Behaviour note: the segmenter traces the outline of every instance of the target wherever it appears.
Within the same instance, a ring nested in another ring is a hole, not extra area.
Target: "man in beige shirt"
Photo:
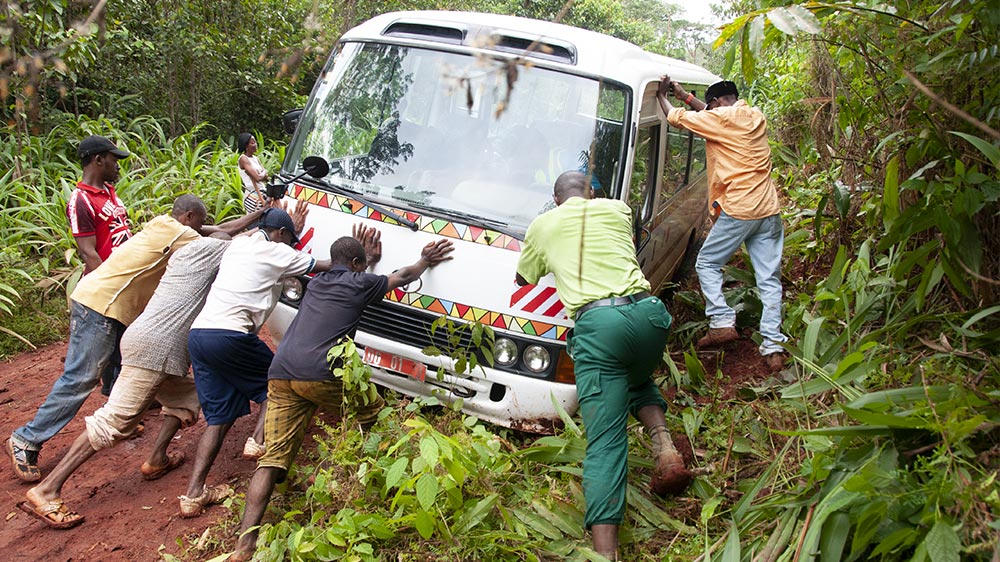
[[[735,328],[736,312],[726,302],[722,290],[723,278],[721,269],[744,243],[754,269],[759,294],[763,307],[759,326],[763,341],[759,349],[772,370],[780,370],[788,356],[781,344],[788,339],[781,331],[781,310],[782,290],[780,277],[783,246],[783,230],[777,193],[771,178],[771,164],[766,121],[761,111],[738,99],[738,91],[734,82],[722,81],[712,85],[706,90],[705,103],[696,98],[667,76],[662,76],[657,98],[671,126],[682,127],[706,138],[706,157],[708,166],[710,211],[714,224],[698,255],[696,266],[710,323],[709,333],[698,341],[698,348],[712,348],[737,340],[739,336]],[[675,97],[691,107],[692,111],[671,105],[667,94],[672,90]]]
[[[33,482],[42,478],[38,463],[38,454],[42,446],[73,419],[98,381],[99,375],[108,363],[125,329],[142,312],[157,286],[170,256],[177,250],[199,237],[201,233],[209,234],[218,231],[233,235],[259,219],[259,212],[216,226],[203,225],[208,211],[197,196],[186,194],[175,200],[171,214],[158,217],[147,223],[141,232],[128,240],[94,271],[82,278],[71,296],[70,336],[63,374],[58,378],[33,420],[12,432],[7,447],[15,475],[23,481]],[[49,519],[61,518],[60,506],[54,504],[56,511]]]

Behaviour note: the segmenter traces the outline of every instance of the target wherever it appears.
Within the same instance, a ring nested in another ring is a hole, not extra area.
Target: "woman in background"
[[[255,155],[259,144],[251,133],[240,133],[237,138],[237,148],[240,153],[238,164],[244,192],[244,209],[247,214],[254,212],[263,206],[266,200],[264,185],[268,178],[268,174]]]

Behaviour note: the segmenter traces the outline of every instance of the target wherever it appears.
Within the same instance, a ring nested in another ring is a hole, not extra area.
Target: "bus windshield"
[[[321,181],[388,206],[442,214],[460,220],[464,217],[485,219],[509,232],[523,233],[534,218],[552,207],[552,185],[560,173],[571,170],[590,171],[597,196],[614,196],[622,164],[629,91],[622,85],[496,58],[377,43],[344,43],[315,88],[310,106],[306,109],[285,160],[287,174],[306,156],[319,155],[331,162],[331,173]]]

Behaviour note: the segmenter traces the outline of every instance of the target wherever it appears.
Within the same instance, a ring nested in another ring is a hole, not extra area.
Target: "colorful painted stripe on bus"
[[[457,303],[418,293],[406,292],[401,289],[394,289],[385,295],[388,300],[470,321],[483,323],[492,327],[549,339],[565,341],[568,327],[530,320]]]
[[[417,223],[419,230],[451,238],[520,252],[520,241],[510,236],[491,230],[462,224],[390,208],[395,213]],[[291,196],[318,206],[339,210],[356,216],[393,224],[398,224],[393,218],[350,198],[309,188],[299,184],[293,184],[290,189]]]

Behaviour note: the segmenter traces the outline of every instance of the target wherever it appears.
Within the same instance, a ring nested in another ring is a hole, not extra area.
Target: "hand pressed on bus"
[[[445,261],[453,259],[453,256],[448,255],[454,250],[454,244],[449,240],[445,239],[441,239],[434,242],[428,243],[422,250],[421,255],[421,259],[427,261],[431,267]]]
[[[373,227],[364,226],[366,225],[359,223],[352,226],[352,237],[361,242],[366,254],[368,267],[372,267],[381,259],[382,251],[382,247],[380,239],[380,231]]]

